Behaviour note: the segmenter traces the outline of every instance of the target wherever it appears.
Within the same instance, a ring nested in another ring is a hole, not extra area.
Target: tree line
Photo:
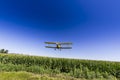
[[[0,53],[8,53],[9,51],[4,49],[0,49]]]

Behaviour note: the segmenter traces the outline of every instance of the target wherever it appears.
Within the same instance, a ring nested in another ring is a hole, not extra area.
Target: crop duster
[[[69,46],[73,44],[70,42],[46,42],[44,43],[49,45],[44,47],[48,48],[52,48],[56,50],[57,49],[61,49],[59,50],[64,49],[73,49],[71,48],[73,47]],[[48,46],[50,45],[55,45],[53,46]],[[65,47],[65,45],[66,45],[66,46]]]

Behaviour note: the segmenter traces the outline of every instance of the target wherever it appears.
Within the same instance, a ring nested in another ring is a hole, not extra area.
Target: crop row
[[[93,71],[102,73],[106,73],[106,72],[111,75],[116,76],[114,77],[120,78],[120,62],[115,62],[103,61],[87,60],[73,59],[57,58],[50,58],[46,57],[34,56],[25,55],[11,54],[0,54],[0,63],[5,64],[12,63],[10,64],[19,65],[23,65],[27,67],[34,66],[32,65],[37,66],[39,66],[44,68],[45,69],[51,69],[55,70],[56,69],[60,71],[61,72],[67,73],[74,72],[76,70],[80,70],[84,71],[85,67],[86,68],[90,71]]]

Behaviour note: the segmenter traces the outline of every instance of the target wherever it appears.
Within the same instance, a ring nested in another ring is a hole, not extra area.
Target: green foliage
[[[29,72],[21,71],[15,72],[11,71],[13,72],[0,72],[0,80],[120,80],[115,78],[116,77],[111,76],[110,75],[108,79],[102,78],[86,79],[84,78],[75,78],[68,76],[60,74],[58,75],[52,76],[45,74],[44,75],[34,74]]]
[[[0,72],[0,80],[39,80],[39,78],[37,76],[33,77],[34,75],[30,73],[24,72]]]
[[[98,78],[102,80],[104,78],[113,80],[110,78],[120,78],[120,62],[114,62],[102,61],[86,60],[71,59],[59,58],[53,58],[43,57],[33,56],[29,56],[14,54],[0,54],[0,71],[24,71],[40,74],[47,74],[54,75],[59,74],[63,73],[61,74],[66,74],[72,77],[79,78],[93,79]]]
[[[8,50],[2,49],[0,49],[0,53],[8,53]]]

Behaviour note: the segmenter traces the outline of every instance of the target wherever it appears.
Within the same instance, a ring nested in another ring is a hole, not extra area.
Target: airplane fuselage
[[[60,44],[56,44],[56,48],[59,49],[61,48],[61,45]]]

